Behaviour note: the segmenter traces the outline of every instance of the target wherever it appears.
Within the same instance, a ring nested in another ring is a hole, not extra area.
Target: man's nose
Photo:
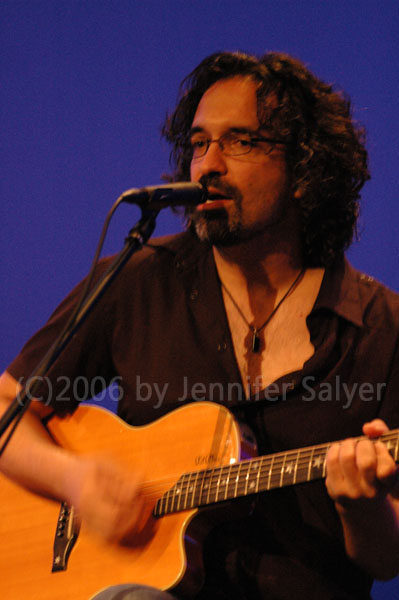
[[[205,155],[201,158],[195,161],[194,161],[201,172],[201,176],[202,175],[213,173],[217,173],[223,176],[227,171],[227,167],[225,157],[219,144],[217,140],[211,142]]]

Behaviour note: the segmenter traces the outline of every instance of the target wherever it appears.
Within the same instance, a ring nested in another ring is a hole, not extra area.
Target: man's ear
[[[301,198],[303,196],[304,190],[302,186],[295,187],[293,197],[297,199]]]

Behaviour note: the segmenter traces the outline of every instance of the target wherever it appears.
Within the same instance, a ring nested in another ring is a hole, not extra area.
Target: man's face
[[[212,143],[203,157],[192,159],[190,171],[192,181],[199,181],[207,186],[211,201],[193,210],[190,217],[195,226],[198,237],[216,245],[231,245],[273,229],[274,233],[294,212],[293,194],[288,176],[283,145],[276,145],[269,154],[270,145],[262,143],[252,149],[250,153],[238,156],[225,156],[217,143]],[[256,82],[249,77],[236,76],[215,82],[204,94],[198,106],[192,124],[192,140],[196,141],[198,135],[209,140],[215,140],[231,132],[247,132],[255,137],[261,136],[276,137],[269,131],[260,127],[257,114]]]

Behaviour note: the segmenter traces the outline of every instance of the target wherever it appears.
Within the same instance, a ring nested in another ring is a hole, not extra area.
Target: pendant
[[[258,333],[256,329],[253,330],[252,347],[252,352],[254,353],[258,353],[260,349],[260,339],[258,335]]]

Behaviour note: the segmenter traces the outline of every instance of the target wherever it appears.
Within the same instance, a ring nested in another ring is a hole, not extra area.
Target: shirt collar
[[[322,308],[326,308],[333,311],[340,316],[360,327],[364,325],[363,315],[364,308],[359,286],[359,279],[363,276],[352,267],[346,259],[344,259],[325,271],[321,287],[312,312]]]
[[[329,309],[359,327],[363,327],[364,301],[360,292],[360,279],[371,279],[355,270],[345,258],[335,263],[332,267],[326,269],[320,289],[312,313],[320,309]],[[211,246],[205,242],[200,242],[192,232],[188,231],[176,237],[176,265],[182,272],[190,272],[193,266],[197,264],[200,256],[212,257]]]

